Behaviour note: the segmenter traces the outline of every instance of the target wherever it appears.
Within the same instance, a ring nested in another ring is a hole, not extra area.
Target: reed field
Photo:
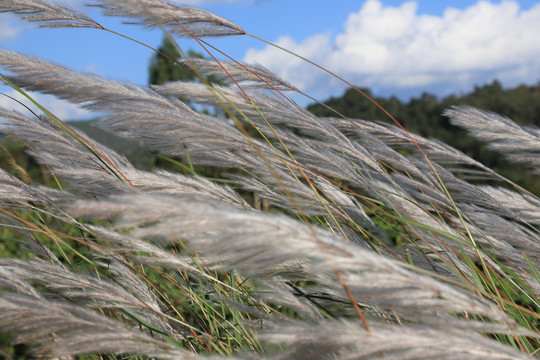
[[[4,154],[0,174],[0,242],[12,255],[0,258],[0,357],[11,359],[55,358],[64,359],[224,359],[530,359],[539,355],[540,229],[540,198],[463,153],[439,141],[414,135],[399,125],[341,117],[318,118],[294,103],[289,96],[302,92],[259,65],[238,63],[211,46],[212,37],[236,36],[257,37],[225,19],[199,9],[156,0],[96,0],[104,15],[123,17],[128,23],[161,28],[170,39],[186,37],[205,50],[207,59],[184,59],[177,64],[191,69],[201,80],[143,87],[86,74],[25,54],[0,49],[0,72],[3,82],[34,102],[32,115],[0,107],[1,131],[23,145],[51,180],[45,185],[33,182],[16,160]],[[518,125],[504,116],[461,105],[445,110],[446,117],[508,159],[525,165],[534,175],[540,172],[540,129]],[[175,171],[156,168],[147,171],[134,167],[127,158],[71,127],[28,94],[35,91],[57,96],[101,114],[98,126],[117,135],[144,141],[150,149],[177,166]],[[118,34],[78,11],[43,0],[1,0],[0,10],[44,27],[83,28],[109,32],[132,42],[128,34]],[[219,117],[195,110],[205,105],[221,108]],[[219,85],[205,81],[210,76],[220,80]],[[199,106],[189,106],[178,99],[188,99]],[[380,119],[392,116],[381,109]]]

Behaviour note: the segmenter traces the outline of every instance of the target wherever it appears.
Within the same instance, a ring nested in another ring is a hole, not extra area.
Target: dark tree
[[[149,70],[149,83],[159,85],[171,81],[194,81],[197,77],[193,72],[182,66],[170,59],[180,60],[182,58],[174,43],[165,36],[162,43],[158,49],[162,54],[156,52],[151,60]],[[190,58],[202,58],[202,55],[191,50],[187,53]]]

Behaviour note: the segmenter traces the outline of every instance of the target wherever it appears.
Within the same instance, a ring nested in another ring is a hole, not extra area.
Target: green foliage
[[[408,131],[425,137],[437,139],[460,150],[535,194],[540,196],[540,183],[523,165],[511,163],[498,153],[490,150],[482,143],[475,139],[462,129],[452,125],[446,117],[442,115],[443,111],[451,106],[460,105],[467,105],[480,108],[507,116],[520,125],[532,125],[540,128],[540,84],[533,86],[521,85],[512,89],[503,89],[499,81],[495,80],[490,84],[475,87],[473,92],[461,96],[451,95],[441,98],[429,93],[425,93],[406,102],[402,101],[395,97],[386,98],[374,96],[370,90],[363,88],[362,90],[376,101],[398,120]],[[329,98],[324,103],[344,116],[355,119],[377,120],[393,123],[371,102],[353,89],[347,89],[342,96]],[[337,116],[335,112],[320,104],[311,104],[306,108],[317,116]]]
[[[196,75],[185,67],[178,64],[178,61],[182,59],[182,57],[176,46],[168,37],[164,37],[162,43],[158,49],[159,53],[155,53],[152,58],[149,68],[149,83],[158,85],[172,81],[192,81],[198,78]],[[190,50],[187,55],[191,58],[202,58],[202,55],[194,51]]]

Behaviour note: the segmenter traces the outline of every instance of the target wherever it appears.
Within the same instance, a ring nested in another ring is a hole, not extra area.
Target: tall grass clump
[[[0,356],[7,358],[132,357],[174,359],[218,358],[491,359],[529,359],[537,355],[539,331],[540,199],[465,154],[441,142],[411,134],[399,126],[342,117],[317,118],[291,101],[287,94],[300,91],[262,67],[214,57],[221,52],[206,41],[217,36],[255,36],[223,18],[198,9],[155,0],[97,0],[105,15],[126,17],[127,22],[162,28],[169,37],[188,37],[203,48],[213,60],[187,59],[177,63],[199,75],[201,82],[174,82],[148,88],[77,72],[35,57],[0,49],[0,67],[3,81],[33,102],[28,90],[51,94],[102,114],[98,126],[120,135],[145,141],[150,148],[188,171],[139,170],[121,155],[69,126],[36,101],[33,116],[0,107],[1,130],[24,145],[52,178],[50,187],[33,184],[7,162],[0,172],[0,214],[3,242],[19,244],[16,257],[0,258]],[[508,118],[466,106],[448,109],[445,116],[512,160],[527,163],[535,173],[540,169],[540,130],[518,126]],[[42,0],[2,0],[0,9],[45,27],[84,27],[128,38],[71,9]],[[188,107],[181,99],[221,107],[228,116],[214,117]],[[196,170],[201,167],[216,168],[220,178],[204,177]],[[470,179],[488,179],[491,185],[474,185]],[[220,79],[220,86],[204,81],[210,75]]]

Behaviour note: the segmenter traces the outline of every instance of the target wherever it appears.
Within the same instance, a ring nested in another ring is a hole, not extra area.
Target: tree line
[[[522,85],[509,89],[504,89],[498,80],[493,80],[490,84],[475,86],[472,92],[458,96],[454,94],[440,98],[435,95],[426,92],[407,101],[403,101],[394,96],[388,98],[375,96],[366,88],[359,88],[375,100],[391,114],[409,131],[425,137],[438,139],[460,150],[517,183],[530,189],[536,194],[540,194],[540,182],[520,165],[509,162],[500,154],[487,149],[486,145],[479,142],[470,136],[463,130],[450,124],[447,118],[442,115],[443,111],[453,105],[468,105],[507,116],[519,124],[540,127],[540,83],[533,86]],[[312,104],[306,108],[317,116],[326,117],[337,117],[336,113],[324,106],[325,105],[330,107],[348,118],[383,121],[393,123],[380,109],[365,97],[350,87],[340,97],[333,97],[320,104]]]

